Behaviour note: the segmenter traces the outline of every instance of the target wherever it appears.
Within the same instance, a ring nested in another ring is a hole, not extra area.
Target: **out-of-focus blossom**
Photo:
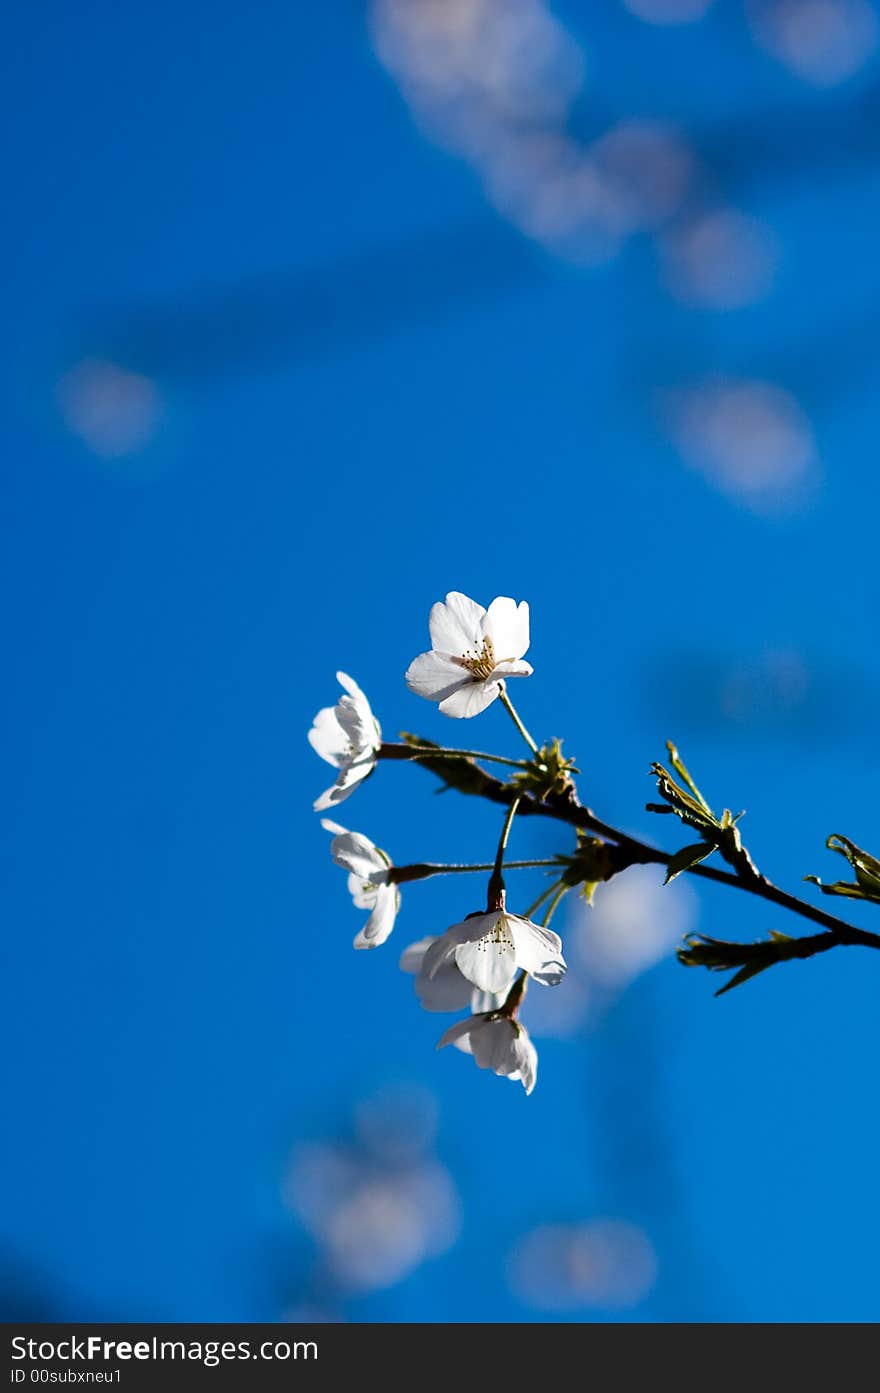
[[[322,811],[348,798],[354,790],[375,768],[381,739],[381,730],[365,695],[353,679],[341,671],[335,675],[345,692],[335,707],[324,708],[318,712],[308,736],[309,742],[319,756],[339,770],[335,784],[315,801],[314,810]]]
[[[685,462],[698,471],[720,491],[757,513],[770,514],[799,509],[810,499],[818,478],[818,459],[811,426],[801,407],[787,391],[772,383],[751,380],[713,379],[669,394],[667,402],[668,419],[672,434]]]
[[[367,1152],[382,1162],[397,1166],[411,1163],[427,1153],[435,1143],[438,1124],[438,1106],[436,1097],[425,1087],[411,1083],[395,1083],[386,1085],[359,1101],[355,1109],[356,1134]]]
[[[383,64],[395,77],[418,116],[429,125],[434,136],[460,146],[479,147],[507,123],[531,124],[562,119],[581,86],[584,62],[578,45],[565,33],[542,0],[372,0],[369,22],[376,50]]]
[[[517,970],[522,969],[541,985],[559,985],[566,971],[561,940],[557,934],[526,919],[499,909],[483,914],[477,914],[451,927],[426,950],[424,966],[427,974],[432,979],[454,962],[463,976],[480,991],[504,994],[513,982]]]
[[[714,0],[622,0],[627,9],[639,18],[655,24],[676,24],[690,22],[700,19],[708,10]]]
[[[496,1010],[503,1003],[504,993],[491,993],[478,990],[462,973],[454,959],[450,959],[437,968],[432,976],[429,971],[431,961],[427,951],[440,940],[440,936],[427,936],[405,948],[399,963],[402,970],[415,976],[415,991],[421,1005],[426,1011],[443,1013],[469,1009],[473,1014]]]
[[[664,122],[630,119],[615,124],[589,147],[589,155],[603,184],[607,204],[623,233],[657,229],[678,212],[689,190],[695,169],[693,156],[677,130]]]
[[[460,1227],[460,1203],[449,1172],[438,1161],[417,1151],[404,1158],[387,1159],[376,1147],[372,1155],[342,1144],[316,1142],[300,1146],[295,1152],[284,1193],[288,1203],[317,1244],[326,1275],[344,1292],[362,1293],[382,1289],[403,1280],[422,1263],[447,1251],[457,1238]]]
[[[559,132],[512,132],[496,146],[483,171],[487,193],[494,206],[526,234],[574,262],[592,264],[607,261],[636,232],[658,228],[678,211],[686,197],[694,174],[694,159],[675,129],[658,122],[629,120],[616,124],[590,145],[583,145]]]
[[[747,10],[752,30],[758,42],[802,79],[820,87],[832,86],[851,77],[865,65],[875,52],[878,36],[878,19],[876,11],[869,0],[750,0]]]
[[[126,370],[111,362],[86,359],[72,368],[62,378],[58,387],[59,406],[67,428],[98,456],[110,460],[121,458],[140,451],[150,443],[161,420],[161,403],[156,384],[148,377]]]
[[[530,675],[534,669],[522,659],[529,646],[529,606],[506,597],[495,598],[487,610],[460,592],[449,592],[445,602],[437,602],[431,609],[429,623],[432,650],[417,657],[406,672],[406,684],[418,695],[438,702],[440,711],[451,717],[468,718],[480,713],[498,697],[505,679]]]
[[[466,158],[479,175],[490,202],[514,225],[558,255],[581,264],[597,264],[614,255],[627,237],[638,231],[657,227],[679,210],[693,182],[694,158],[677,133],[662,124],[633,119],[618,123],[589,145],[568,134],[568,117],[583,81],[583,60],[579,48],[539,0],[374,0],[370,16],[377,54],[398,83],[415,116],[432,137]]]
[[[657,1277],[657,1258],[651,1242],[643,1231],[631,1223],[604,1218],[582,1223],[542,1225],[522,1235],[508,1258],[508,1276],[513,1291],[525,1305],[543,1310],[559,1312],[587,1307],[612,1310],[636,1307],[651,1292]]]
[[[802,655],[792,648],[766,649],[751,663],[733,662],[726,674],[719,695],[719,714],[729,721],[754,727],[757,718],[767,713],[789,723],[793,713],[804,705],[811,693],[812,675]]]
[[[676,225],[664,238],[662,248],[666,282],[671,292],[681,299],[710,309],[729,310],[752,304],[766,294],[771,286],[777,262],[777,247],[774,239],[760,222],[734,209],[718,209],[698,214]]]
[[[591,907],[581,898],[571,897],[566,930],[572,935],[574,951],[589,981],[606,992],[618,993],[632,981],[664,958],[670,957],[683,938],[694,926],[697,913],[697,898],[686,881],[679,879],[665,886],[656,867],[634,865],[599,889]]]
[[[694,892],[683,878],[663,887],[662,876],[654,867],[633,866],[598,888],[592,906],[581,896],[570,895],[565,903],[565,930],[568,953],[568,969],[564,990],[554,994],[534,993],[529,997],[529,1027],[533,1037],[569,1039],[585,1027],[594,1028],[625,989],[644,972],[665,959],[671,960],[675,949],[696,924],[697,902]]]
[[[375,948],[384,943],[392,931],[400,903],[400,893],[397,885],[389,881],[389,873],[392,863],[386,853],[361,833],[349,831],[328,819],[322,819],[322,826],[334,835],[331,842],[331,854],[335,864],[349,872],[348,888],[356,907],[371,910],[368,920],[354,940],[354,948],[359,949]]]
[[[524,1026],[509,1017],[490,1014],[480,1014],[458,1022],[448,1028],[438,1042],[438,1049],[453,1043],[460,1051],[471,1054],[480,1069],[490,1069],[496,1074],[522,1083],[527,1095],[535,1086],[537,1071],[537,1052]]]

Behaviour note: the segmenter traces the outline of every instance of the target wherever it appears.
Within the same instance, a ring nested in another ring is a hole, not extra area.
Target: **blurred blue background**
[[[3,1018],[9,1067],[0,1281],[6,1318],[260,1320],[877,1320],[878,963],[856,948],[773,971],[716,1002],[717,979],[676,965],[673,945],[689,929],[748,939],[799,925],[748,897],[639,870],[601,890],[592,913],[569,901],[557,917],[572,971],[557,992],[533,990],[524,1010],[541,1055],[533,1097],[433,1044],[448,1021],[420,1013],[398,952],[478,906],[482,886],[454,878],[406,887],[395,937],[376,953],[351,952],[360,922],[310,803],[333,777],[305,743],[314,711],[337,700],[337,667],[362,683],[385,729],[520,753],[500,706],[464,726],[408,693],[401,674],[427,643],[428,606],[450,589],[530,600],[535,676],[517,687],[518,706],[535,734],[564,736],[582,771],[581,793],[605,818],[672,845],[676,829],[644,812],[648,765],[674,736],[715,804],[749,808],[743,831],[759,865],[791,889],[809,872],[837,876],[823,838],[837,830],[876,850],[878,270],[879,16],[869,0],[552,0],[344,0],[326,5],[115,5],[19,7],[9,20],[1,91],[7,138],[3,375],[6,650]],[[418,769],[386,765],[337,814],[402,860],[492,858],[499,812],[445,795]],[[564,829],[521,822],[510,852],[538,856],[568,847]],[[543,886],[532,871],[511,892],[522,908]]]

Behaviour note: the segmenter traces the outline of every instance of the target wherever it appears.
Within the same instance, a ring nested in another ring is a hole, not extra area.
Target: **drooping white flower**
[[[562,954],[561,940],[557,934],[526,919],[499,909],[473,916],[449,928],[427,952],[425,968],[428,975],[433,978],[451,962],[455,963],[462,975],[482,992],[503,993],[510,987],[518,969],[522,969],[541,985],[558,985],[567,970]]]
[[[428,936],[406,947],[399,963],[402,970],[415,976],[415,990],[421,1006],[429,1012],[451,1012],[468,1009],[475,1014],[499,1009],[504,1000],[504,994],[489,993],[478,990],[461,972],[455,960],[451,959],[438,966],[432,976],[433,957],[430,950],[442,940],[440,936]]]
[[[346,799],[358,784],[370,774],[376,765],[381,739],[381,730],[365,695],[353,679],[341,671],[335,675],[345,692],[335,707],[324,708],[318,712],[308,736],[309,742],[318,755],[339,770],[335,784],[318,798],[313,805],[316,811],[322,811]]]
[[[405,675],[410,690],[427,699],[437,701],[442,712],[451,717],[467,718],[475,716],[495,700],[505,678],[531,675],[533,668],[522,659],[529,646],[529,604],[504,597],[495,598],[487,610],[460,592],[449,592],[445,602],[437,602],[430,611],[429,627],[432,649],[416,658]]]
[[[354,940],[355,949],[375,948],[384,943],[392,931],[400,903],[399,887],[388,879],[392,862],[386,853],[361,833],[349,831],[328,819],[322,819],[322,827],[334,834],[331,843],[331,854],[335,863],[349,872],[348,888],[356,907],[371,911],[366,923]]]
[[[452,1043],[463,1052],[471,1054],[479,1067],[522,1083],[528,1095],[535,1086],[537,1071],[537,1052],[524,1026],[507,1016],[489,1013],[476,1015],[454,1024],[439,1039],[437,1049]]]

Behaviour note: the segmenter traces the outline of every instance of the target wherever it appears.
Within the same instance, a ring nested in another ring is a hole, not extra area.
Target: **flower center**
[[[505,953],[508,949],[513,953],[514,949],[514,940],[507,927],[503,917],[499,917],[492,929],[477,942],[477,950],[486,952],[493,945],[500,950],[501,954]]]
[[[496,666],[496,662],[493,645],[490,638],[485,637],[482,642],[482,647],[479,652],[468,650],[458,661],[473,675],[476,680],[485,681],[491,676]]]

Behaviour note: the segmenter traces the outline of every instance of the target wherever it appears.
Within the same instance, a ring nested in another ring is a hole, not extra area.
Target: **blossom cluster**
[[[331,859],[348,873],[348,888],[356,907],[370,912],[354,943],[356,949],[378,948],[390,937],[401,905],[400,883],[435,873],[464,870],[490,871],[485,909],[470,914],[441,933],[423,937],[404,950],[399,966],[415,978],[415,994],[428,1012],[468,1012],[441,1035],[437,1048],[450,1044],[471,1055],[479,1067],[520,1082],[529,1094],[536,1083],[537,1052],[518,1015],[529,980],[546,987],[560,984],[566,970],[560,937],[547,926],[559,896],[553,898],[542,924],[529,917],[507,909],[503,856],[517,803],[514,796],[507,811],[494,863],[476,867],[445,866],[422,863],[413,867],[396,867],[387,853],[361,832],[349,830],[327,817],[321,824],[331,835]],[[533,669],[524,657],[530,644],[528,604],[500,596],[486,609],[458,591],[431,608],[429,623],[431,648],[409,664],[406,684],[415,694],[437,703],[443,715],[460,719],[473,718],[500,697],[534,756],[538,750],[513,708],[505,687],[509,678],[531,676]],[[319,710],[308,737],[316,753],[338,770],[334,784],[315,801],[315,811],[325,812],[347,799],[372,772],[383,755],[382,730],[364,693],[351,677],[341,671],[336,676],[344,692],[335,706]],[[449,757],[472,753],[430,747]]]

